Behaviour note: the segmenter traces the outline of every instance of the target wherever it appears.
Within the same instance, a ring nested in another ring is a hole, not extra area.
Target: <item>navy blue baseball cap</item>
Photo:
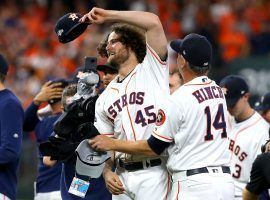
[[[249,92],[249,88],[246,81],[245,80],[242,76],[236,75],[231,75],[224,77],[219,84],[222,89],[226,99],[227,106],[229,107],[233,107],[241,97],[245,94]]]
[[[260,98],[260,101],[256,102],[254,108],[255,110],[260,111],[266,111],[266,110],[270,109],[270,92],[267,93]]]
[[[0,54],[0,73],[4,74],[5,76],[7,74],[9,66],[8,68],[8,66],[7,62],[4,57]]]
[[[88,22],[82,22],[78,21],[82,18],[82,15],[78,13],[68,13],[61,17],[57,22],[55,27],[55,31],[58,37],[60,43],[67,43],[75,39],[81,35],[86,29],[87,27],[90,23]]]
[[[117,67],[115,67],[115,66],[108,63],[103,64],[97,65],[97,70],[100,71],[104,72],[108,72],[108,71],[115,74],[119,72],[118,71]]]
[[[202,67],[210,67],[211,62],[212,58],[212,46],[205,36],[200,35],[195,33],[191,33],[184,37],[184,39],[179,39],[171,41],[170,45],[173,50],[180,54],[191,64],[195,66]]]

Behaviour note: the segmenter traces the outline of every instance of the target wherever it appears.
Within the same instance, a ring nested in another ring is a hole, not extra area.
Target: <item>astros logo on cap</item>
[[[74,13],[73,13],[69,15],[69,19],[70,17],[73,21],[79,17]]]

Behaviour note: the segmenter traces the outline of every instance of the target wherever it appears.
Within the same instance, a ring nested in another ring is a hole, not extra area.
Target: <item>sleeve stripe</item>
[[[152,133],[153,137],[154,136],[168,142],[172,142],[174,140],[171,138],[167,137],[157,134],[154,130]]]
[[[212,81],[211,81],[207,83],[195,84],[185,84],[182,86],[192,86],[203,85],[207,85],[212,83]]]
[[[105,135],[109,137],[114,137],[114,134],[112,133],[101,133],[101,135]]]
[[[160,64],[165,65],[166,65],[166,60],[165,62],[161,60],[154,50],[147,44],[147,47],[153,56],[157,59]]]

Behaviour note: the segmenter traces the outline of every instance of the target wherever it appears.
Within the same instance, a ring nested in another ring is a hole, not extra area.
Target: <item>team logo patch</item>
[[[73,20],[71,21],[73,21],[78,18],[80,18],[75,14],[77,13],[73,13],[69,15],[69,18]]]
[[[157,126],[161,126],[165,121],[166,117],[164,111],[160,109],[158,111],[156,123]]]

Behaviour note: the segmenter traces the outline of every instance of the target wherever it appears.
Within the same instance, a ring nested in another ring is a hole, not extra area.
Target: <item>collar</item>
[[[190,81],[184,84],[183,86],[187,86],[202,85],[206,85],[211,83],[213,81],[206,76],[199,76],[201,77],[197,77]]]

